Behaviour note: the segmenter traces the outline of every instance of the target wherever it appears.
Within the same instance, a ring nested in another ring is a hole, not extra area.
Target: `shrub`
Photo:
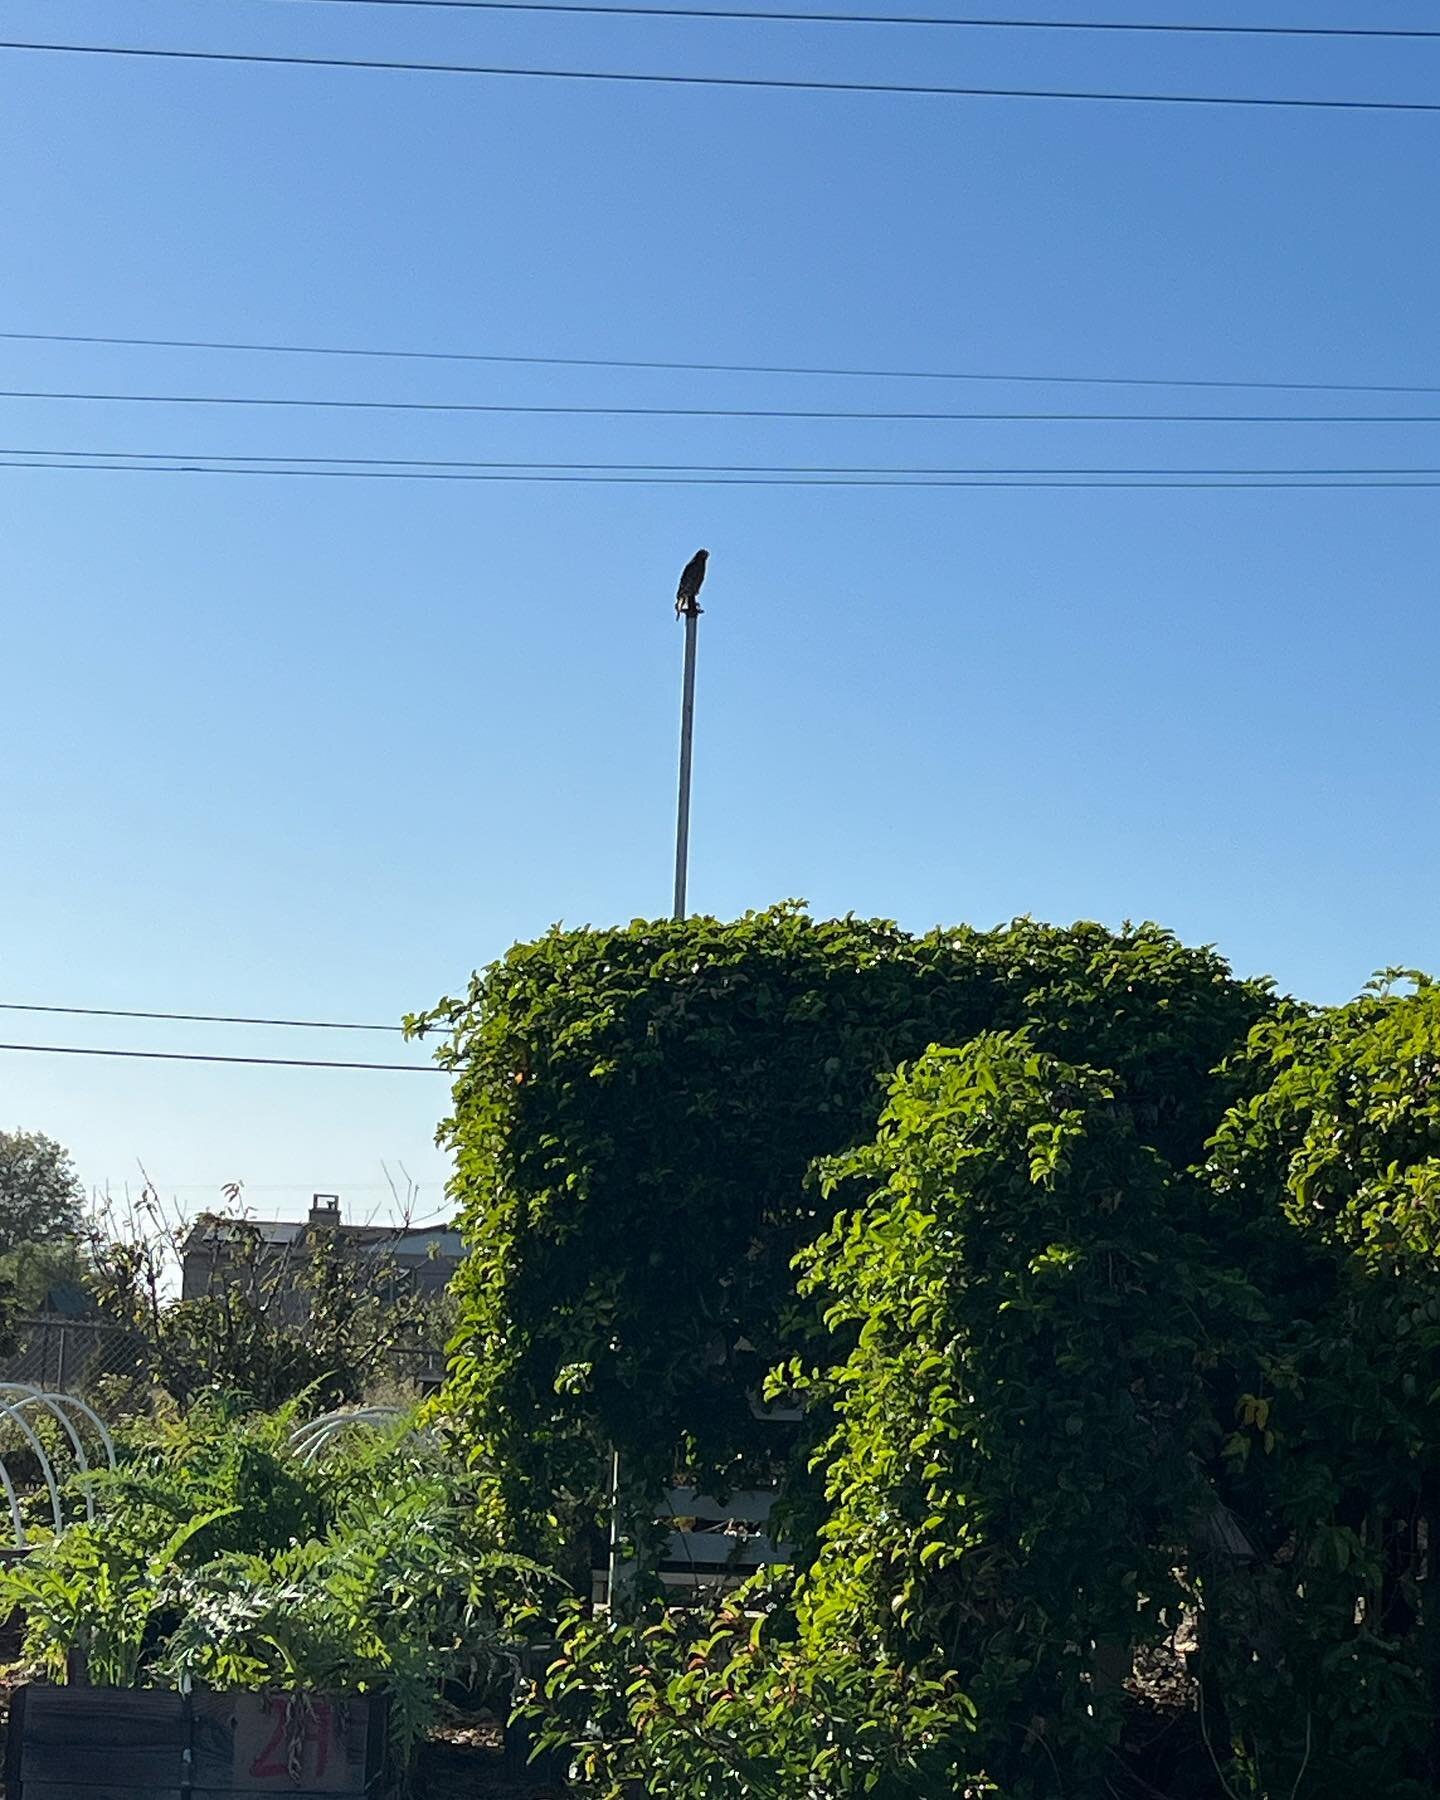
[[[539,1746],[570,1748],[579,1793],[600,1795],[663,1794],[670,1800],[837,1800],[862,1793],[878,1800],[913,1800],[921,1794],[978,1796],[991,1790],[964,1771],[973,1709],[952,1678],[936,1678],[867,1657],[856,1645],[832,1639],[820,1654],[771,1635],[767,1614],[745,1611],[743,1596],[715,1616],[673,1609],[618,1629],[574,1611],[564,1627],[561,1653],[546,1674],[543,1699],[529,1710],[546,1724]]]

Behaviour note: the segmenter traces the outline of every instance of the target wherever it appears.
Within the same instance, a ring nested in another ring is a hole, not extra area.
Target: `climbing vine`
[[[803,1472],[804,1444],[756,1415],[754,1400],[774,1363],[828,1341],[818,1304],[796,1295],[791,1258],[827,1227],[835,1203],[809,1175],[814,1162],[872,1137],[893,1069],[935,1044],[963,1044],[986,1030],[1027,1027],[1037,1048],[1107,1068],[1139,1142],[1178,1164],[1198,1156],[1229,1091],[1212,1072],[1270,1004],[1264,987],[1236,981],[1213,951],[1187,948],[1159,928],[1048,927],[1026,920],[993,932],[956,928],[914,936],[883,920],[815,921],[794,904],[737,920],[638,921],[620,930],[559,930],[515,948],[456,997],[409,1021],[413,1032],[445,1034],[439,1057],[454,1073],[454,1110],[441,1135],[453,1150],[469,1242],[448,1396],[526,1547],[584,1568],[577,1535],[599,1506],[606,1450],[619,1446],[626,1483],[641,1511],[683,1466],[712,1488],[791,1458]]]

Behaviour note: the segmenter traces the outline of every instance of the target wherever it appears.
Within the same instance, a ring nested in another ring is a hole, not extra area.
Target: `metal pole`
[[[683,613],[685,630],[676,850],[673,915],[678,920],[686,916],[689,826],[693,743],[695,676],[699,606],[692,600]]]
[[[607,1560],[606,1598],[607,1610],[613,1623],[616,1614],[618,1581],[620,1564],[621,1530],[619,1513],[620,1499],[620,1462],[618,1450],[612,1450],[610,1474],[610,1521]]]
[[[701,609],[693,597],[683,609],[685,631],[673,915],[678,921],[686,917],[689,829],[693,746],[695,674],[699,616]],[[608,1612],[613,1621],[616,1609],[622,1534],[620,1516],[620,1459],[618,1450],[612,1450],[610,1472],[610,1523],[607,1562],[606,1596]]]

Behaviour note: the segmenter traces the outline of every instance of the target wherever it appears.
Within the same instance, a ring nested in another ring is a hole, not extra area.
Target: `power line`
[[[265,1066],[432,1073],[445,1074],[449,1072],[433,1064],[403,1064],[248,1056],[52,1045],[0,1043],[0,1051],[46,1054]]]
[[[1007,411],[799,409],[506,403],[447,401],[411,401],[285,396],[251,396],[0,389],[0,399],[180,406],[270,407],[294,409],[527,416],[764,419],[908,422],[1072,422],[1302,424],[1440,424],[1440,414],[1152,413],[1088,411]]]
[[[552,356],[193,339],[178,339],[90,334],[0,331],[0,341],[336,357],[533,366],[853,379],[988,382],[1024,384],[1409,394],[1440,394],[1440,385],[1355,383],[1072,375],[754,364],[696,361]]]
[[[1388,477],[1440,475],[1440,466],[1346,467],[977,466],[893,465],[714,464],[456,459],[236,454],[220,452],[177,452],[98,449],[0,448],[0,457],[133,460],[139,463],[215,464],[214,472],[225,473],[225,465],[286,465],[278,471],[262,468],[260,472],[288,472],[288,465],[298,465],[297,474],[309,465],[330,473],[329,466],[375,468],[391,474],[410,470],[662,474],[717,474],[923,476],[1080,476]]]
[[[326,1030],[403,1032],[404,1027],[392,1023],[362,1023],[231,1015],[217,1015],[177,1012],[0,1002],[0,1011],[189,1022],[285,1027]]]
[[[894,15],[858,13],[762,11],[727,8],[581,4],[571,0],[544,3],[540,0],[283,0],[287,4],[333,4],[420,9],[506,11],[545,14],[732,20],[737,21],[935,27],[1005,30],[1170,35],[1256,36],[1286,38],[1440,40],[1440,30],[1431,29],[1252,25],[1226,25],[1191,22],[1130,22],[1095,20],[1010,19],[940,15]]]
[[[0,40],[0,50],[214,64],[416,73],[609,84],[613,83],[848,94],[910,95],[928,97],[1054,100],[1135,104],[1429,114],[1440,113],[1440,102],[1164,93],[898,83],[497,66],[384,59],[341,58],[127,46]]]
[[[254,1183],[245,1181],[238,1183],[245,1195],[272,1193],[313,1193],[319,1184],[316,1178],[307,1181],[294,1183]],[[393,1191],[390,1183],[367,1181],[352,1181],[327,1175],[324,1179],[346,1196],[352,1193],[385,1193]],[[230,1184],[222,1179],[181,1183],[167,1178],[160,1184],[169,1192],[198,1192],[219,1190]],[[412,1184],[415,1190],[445,1185],[446,1177],[438,1175]],[[424,1229],[441,1221],[437,1219],[416,1224],[412,1229]]]
[[[926,478],[868,479],[862,477],[676,476],[637,474],[449,473],[416,469],[366,469],[210,466],[196,463],[70,462],[6,459],[0,454],[0,468],[56,472],[100,472],[148,475],[209,475],[258,478],[394,480],[426,482],[630,485],[645,487],[769,487],[866,490],[937,489],[1087,490],[1164,489],[1420,490],[1440,487],[1440,480],[1360,479],[1091,479]]]

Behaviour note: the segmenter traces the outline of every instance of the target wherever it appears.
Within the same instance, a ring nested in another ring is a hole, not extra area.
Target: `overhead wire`
[[[219,340],[0,330],[0,341],[225,352],[505,365],[826,378],[1012,383],[1025,384],[1405,394],[1438,394],[1440,384],[1398,384],[1061,374],[848,367],[517,354]]]
[[[461,459],[325,455],[243,454],[224,452],[139,451],[94,448],[68,449],[0,446],[0,457],[30,458],[135,460],[140,463],[331,466],[407,470],[598,473],[926,476],[993,475],[1028,476],[1128,476],[1335,477],[1440,475],[1440,466],[1165,467],[1161,466],[960,466],[905,464],[872,465],[558,461],[525,461],[517,459]]]
[[[622,485],[645,487],[770,487],[882,491],[928,489],[1091,490],[1159,489],[1297,490],[1426,489],[1440,487],[1440,480],[1383,478],[1339,479],[1092,479],[929,478],[869,479],[863,477],[701,476],[638,474],[555,474],[493,471],[468,473],[402,469],[243,467],[182,463],[52,461],[5,459],[0,453],[0,468],[69,473],[100,472],[136,475],[200,475],[260,478],[392,480],[421,482]]]
[[[394,1023],[362,1023],[280,1017],[202,1014],[180,1012],[9,1002],[0,1002],[0,1011],[187,1022],[327,1030],[403,1032],[404,1026]]]
[[[844,12],[770,11],[724,7],[616,5],[589,4],[574,0],[281,0],[286,5],[331,4],[380,8],[572,14],[595,16],[652,17],[738,21],[955,28],[1012,31],[1340,39],[1417,40],[1440,39],[1440,30],[1429,28],[1217,24],[1202,22],[1075,20],[922,14],[915,15]]]
[[[207,1053],[107,1048],[88,1046],[0,1043],[0,1051],[28,1053],[220,1064],[443,1074],[450,1072],[433,1063],[385,1063],[320,1059],[268,1057]]]
[[[655,480],[660,468],[681,476],[755,474],[814,486],[814,477],[899,477],[859,485],[1318,485],[1435,486],[1436,470],[942,470],[765,465],[645,465],[483,464],[433,459],[213,457],[209,468],[164,452],[0,452],[6,467],[122,469],[141,458],[150,467],[126,472],[389,476],[413,479]],[[1115,92],[504,67],[379,59],[317,57],[124,46],[0,41],[0,49],[78,55],[593,82],[623,82],[830,92],[1426,113],[1440,112],[1440,104],[1408,101]],[[223,396],[75,393],[9,390],[0,397],[147,404],[311,407],[396,411],[745,418],[1188,423],[1436,423],[1433,415],[1275,415],[974,412],[970,413],[642,407],[547,406]],[[1440,388],[1405,385],[990,374],[552,357],[0,332],[1,339],[300,354],[782,375],[1433,394]],[[1440,31],[1402,28],[1230,26],[1183,22],[1074,21],[828,13],[769,13],[729,8],[541,4],[534,0],[307,0],[313,4],[382,5],[492,11],[1051,31],[1123,32],[1357,39],[1440,39]],[[437,1065],[0,1042],[10,1052],[221,1064],[445,1074]],[[0,1010],[105,1017],[335,1030],[401,1031],[396,1024],[0,1003]],[[1019,475],[1064,477],[1063,481],[1015,481]],[[294,467],[220,466],[266,462]]]
[[[860,485],[1311,485],[1434,486],[1434,470],[1165,471],[1161,470],[940,470],[753,465],[487,465],[414,459],[216,457],[209,468],[160,452],[26,452],[1,452],[7,467],[68,467],[162,473],[384,475],[413,479],[612,480],[653,482],[662,467],[688,482],[697,474],[756,475],[814,486],[816,477],[867,477]],[[127,46],[5,41],[0,49],[59,54],[269,66],[398,71],[506,78],[964,97],[1425,113],[1440,112],[1440,103],[1410,101],[1087,91],[505,67],[379,59],[298,56]],[[1432,415],[1280,415],[1069,413],[968,413],[642,407],[577,407],[224,396],[89,394],[10,390],[6,398],[186,405],[275,406],[420,412],[751,418],[1179,423],[1435,424]],[[543,13],[731,19],[776,22],[1327,38],[1440,38],[1440,31],[1401,28],[1229,26],[1184,22],[1071,21],[859,14],[767,13],[728,8],[537,4],[535,0],[310,0],[320,4],[381,5]],[[984,374],[948,371],[868,370],[386,350],[5,332],[4,339],[486,362],[906,379],[979,380],[1392,393],[1440,391],[1433,387],[1369,384]],[[13,1052],[265,1066],[443,1073],[437,1065],[6,1043],[0,1049]],[[402,1030],[387,1024],[0,1003],[2,1010],[336,1030]],[[143,458],[150,467],[127,470],[127,462]],[[1019,475],[1064,479],[1017,481]],[[260,461],[296,466],[258,468]]]
[[[258,1183],[246,1181],[237,1184],[246,1196],[261,1194],[314,1194],[318,1183],[312,1180],[292,1183]],[[343,1196],[347,1197],[353,1193],[385,1193],[394,1191],[393,1183],[337,1179],[326,1177]],[[168,1193],[201,1192],[222,1190],[231,1183],[213,1178],[207,1181],[179,1182],[167,1179],[162,1183]],[[406,1229],[419,1230],[442,1227],[447,1215],[441,1214],[434,1218],[410,1224]],[[445,1185],[445,1176],[435,1176],[412,1184],[416,1192]]]
[[[924,97],[1064,101],[1201,107],[1307,110],[1428,115],[1440,113],[1440,102],[1285,96],[1254,96],[865,81],[506,66],[380,58],[359,58],[0,39],[0,50],[88,57],[181,62],[216,65],[417,73],[505,79],[544,80],[597,84],[629,84],[845,94],[909,95]]]
[[[274,408],[312,410],[524,416],[765,419],[907,422],[1060,422],[1275,424],[1440,424],[1440,414],[1250,413],[993,410],[921,410],[727,407],[393,400],[275,395],[252,396],[0,388],[0,398],[73,403]]]

